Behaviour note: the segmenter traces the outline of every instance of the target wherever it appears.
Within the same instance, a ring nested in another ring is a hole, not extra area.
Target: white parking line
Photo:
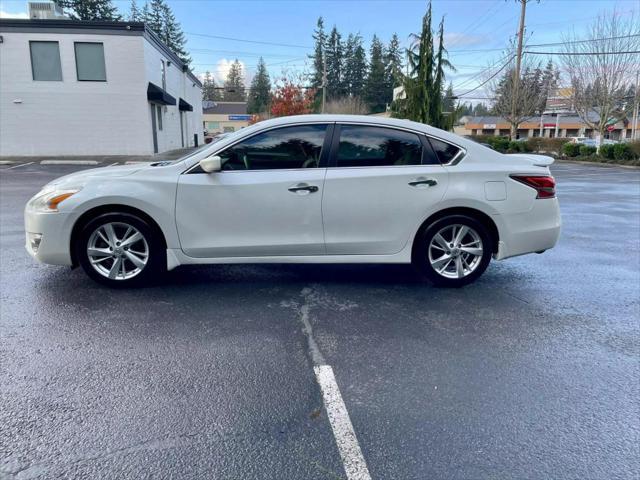
[[[327,412],[330,423],[348,480],[370,480],[371,478],[345,405],[341,395],[331,366],[327,365],[318,365],[313,368],[322,392],[324,405]]]
[[[26,163],[20,164],[5,168],[3,170],[13,169],[29,165],[35,163],[33,162],[30,162]]]
[[[100,162],[93,160],[43,160],[39,163],[42,165],[98,165]]]

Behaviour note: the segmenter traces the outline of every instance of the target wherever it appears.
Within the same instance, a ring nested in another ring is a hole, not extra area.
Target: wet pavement
[[[160,286],[126,291],[109,290],[90,282],[80,270],[35,264],[25,252],[22,212],[26,200],[48,181],[78,167],[31,164],[15,168],[0,167],[0,478],[262,478],[329,479],[347,478],[313,370],[312,345],[332,368],[372,479],[432,479],[545,478],[586,479],[639,478],[640,467],[640,171],[570,164],[554,165],[564,222],[560,244],[552,251],[492,263],[479,282],[459,290],[436,289],[417,281],[408,266],[250,265],[178,268]]]

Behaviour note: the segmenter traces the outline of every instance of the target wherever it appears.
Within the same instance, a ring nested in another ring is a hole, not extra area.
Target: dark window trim
[[[105,83],[107,82],[106,59],[104,46],[104,42],[79,41],[74,41],[74,52],[76,72],[76,77],[77,81],[82,82],[100,82]],[[76,44],[98,44],[102,45],[104,66],[105,74],[105,80],[97,80],[79,79],[78,62]]]
[[[333,134],[333,140],[331,150],[331,156],[328,168],[352,169],[375,168],[404,168],[422,166],[441,166],[441,164],[425,163],[425,143],[422,137],[426,137],[424,133],[392,125],[384,125],[372,123],[343,122],[336,123]],[[373,166],[338,166],[337,161],[340,140],[341,126],[352,126],[371,127],[395,130],[416,135],[422,146],[421,159],[421,163],[414,165],[395,165]],[[436,159],[440,158],[432,151]]]
[[[30,58],[32,74],[32,81],[50,81],[55,82],[57,81],[61,82],[65,79],[62,71],[61,56],[60,52],[59,41],[51,40],[29,40],[29,46]],[[58,60],[60,64],[60,71],[61,75],[59,80],[36,80],[35,75],[33,59],[32,50],[31,45],[34,43],[53,43],[57,44],[58,48]]]
[[[319,164],[314,170],[327,168],[330,154],[332,141],[335,137],[335,122],[317,121],[319,122],[308,122],[296,124],[284,125],[276,126],[256,132],[254,134],[246,136],[220,150],[213,152],[206,158],[216,155],[220,155],[230,148],[242,142],[261,134],[287,128],[292,128],[306,126],[324,125],[326,126]],[[292,171],[308,171],[313,169],[305,168],[286,169],[261,169],[251,170],[221,171],[215,173],[236,174],[255,172]],[[195,174],[206,173],[200,168],[199,162],[189,168],[182,174]]]

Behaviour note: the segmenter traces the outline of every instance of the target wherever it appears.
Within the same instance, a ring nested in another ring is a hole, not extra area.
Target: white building
[[[202,143],[202,85],[184,63],[174,54],[143,23],[121,22],[91,22],[67,20],[28,20],[0,19],[0,156],[123,155],[148,155]]]

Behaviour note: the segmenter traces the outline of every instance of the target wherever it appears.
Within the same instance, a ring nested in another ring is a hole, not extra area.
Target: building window
[[[38,81],[62,81],[61,63],[60,59],[59,46],[58,42],[54,41],[29,41],[33,80]]]
[[[226,126],[223,128],[223,132],[228,133],[236,131],[234,130],[236,129],[232,126]]]
[[[210,121],[205,123],[207,123],[207,129],[210,130],[217,130],[221,127],[220,126],[219,122],[214,122]]]
[[[158,130],[161,131],[163,130],[162,115],[162,106],[158,105],[156,107],[157,114],[157,118]]]
[[[164,60],[161,60],[161,73],[162,85],[162,89],[166,91],[166,65]]]
[[[102,43],[94,43],[76,42],[74,45],[75,49],[77,81],[106,81],[106,73],[104,53],[104,48]]]

